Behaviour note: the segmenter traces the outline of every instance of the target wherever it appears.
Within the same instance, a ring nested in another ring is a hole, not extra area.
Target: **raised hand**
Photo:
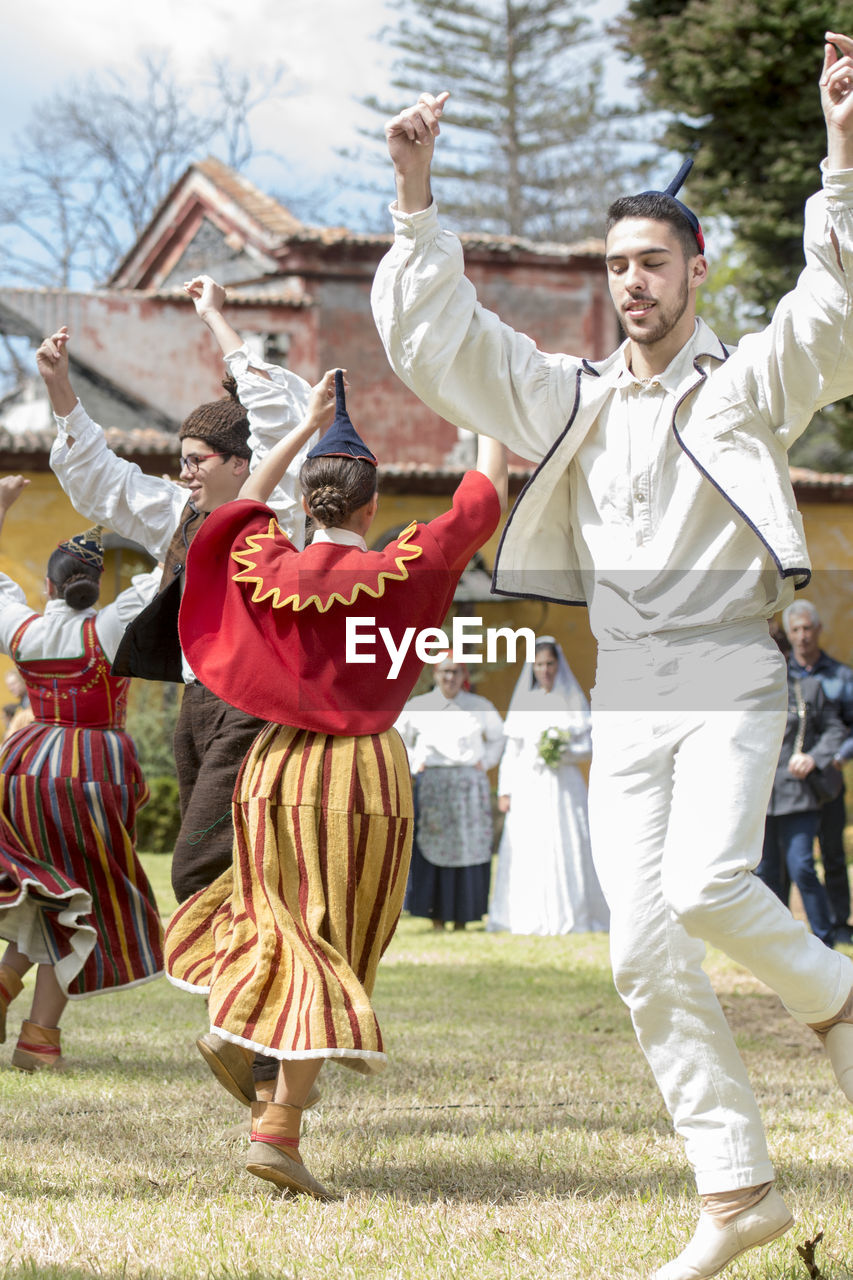
[[[306,410],[305,421],[310,419],[315,429],[325,430],[333,421],[336,400],[335,395],[335,368],[326,372],[317,384],[312,387]],[[349,383],[344,376],[345,390],[349,390]],[[342,370],[345,376],[347,371]]]
[[[201,275],[184,284],[184,289],[194,302],[198,315],[203,319],[212,312],[221,312],[226,300],[226,290],[208,275]]]
[[[36,353],[36,363],[39,372],[46,384],[68,376],[68,354],[67,345],[69,337],[67,326],[62,326],[57,332],[44,339]]]
[[[29,480],[19,475],[11,475],[0,478],[0,512],[5,514],[22,493],[24,488],[30,484]]]
[[[827,129],[829,167],[834,170],[853,168],[853,39],[840,33],[827,32],[824,62],[820,80],[821,98]]]
[[[436,96],[423,92],[416,103],[388,121],[385,130],[390,155],[394,164],[397,186],[399,208],[405,212],[416,212],[432,203],[429,176],[435,139],[440,131],[439,122],[450,93],[445,91]]]

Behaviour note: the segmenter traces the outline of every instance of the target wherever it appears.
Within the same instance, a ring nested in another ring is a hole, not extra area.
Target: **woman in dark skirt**
[[[490,789],[486,771],[499,762],[503,747],[503,723],[492,702],[465,689],[467,668],[449,657],[436,666],[434,691],[411,699],[396,725],[408,748],[415,785],[416,823],[412,862],[405,907],[412,915],[430,918],[438,931],[449,921],[462,930],[468,922],[480,920],[487,911],[491,865],[493,828]]]

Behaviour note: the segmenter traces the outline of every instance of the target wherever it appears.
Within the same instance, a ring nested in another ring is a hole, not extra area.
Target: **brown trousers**
[[[195,683],[186,685],[174,738],[174,749],[182,819],[172,861],[172,885],[179,903],[209,885],[231,866],[234,837],[232,814],[232,798],[239,770],[256,737],[266,723],[227,704],[202,685]]]

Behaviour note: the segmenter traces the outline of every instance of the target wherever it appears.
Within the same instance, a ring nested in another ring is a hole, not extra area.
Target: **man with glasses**
[[[143,473],[137,465],[115,455],[77,398],[70,382],[66,326],[45,340],[37,352],[37,364],[48,391],[58,428],[50,464],[77,511],[141,545],[164,566],[159,594],[125,634],[113,667],[116,673],[186,685],[174,739],[175,762],[180,792],[181,826],[173,855],[172,884],[179,903],[209,884],[231,865],[233,837],[231,801],[238,770],[263,722],[228,705],[199,683],[180,648],[177,624],[188,547],[206,515],[236,497],[248,473],[278,439],[303,418],[311,386],[295,374],[250,357],[247,346],[220,314],[226,292],[206,276],[188,286],[198,313],[218,341],[231,375],[223,384],[229,395],[193,409],[180,427],[180,482]],[[285,533],[300,548],[304,541],[304,514],[298,494],[298,471],[310,440],[269,500]],[[254,1097],[251,1079],[238,1061],[232,1063],[239,1080],[229,1083],[200,1043],[204,1056],[230,1091],[247,1103]],[[275,1061],[254,1068],[258,1082],[275,1073]]]
[[[193,409],[179,429],[181,483],[143,473],[137,465],[113,454],[102,430],[91,420],[70,385],[67,332],[65,326],[41,345],[36,359],[53,407],[59,432],[51,454],[51,466],[77,511],[138,543],[164,565],[160,594],[127,632],[115,660],[115,673],[186,684],[175,736],[175,759],[180,791],[182,822],[173,857],[172,883],[179,902],[204,887],[230,866],[232,849],[231,796],[239,767],[262,723],[227,705],[198,683],[178,644],[177,619],[188,548],[205,515],[236,497],[252,465],[303,415],[310,386],[294,373],[275,371],[288,382],[291,418],[253,413],[251,426],[233,376],[224,382],[229,395]],[[271,501],[284,531],[300,545],[304,539],[304,515],[296,493],[299,460]],[[228,335],[226,364],[242,383],[250,374],[249,350],[219,314],[220,336]],[[200,315],[211,328],[210,303],[215,287],[219,313],[225,293],[210,280],[203,304],[194,298]]]

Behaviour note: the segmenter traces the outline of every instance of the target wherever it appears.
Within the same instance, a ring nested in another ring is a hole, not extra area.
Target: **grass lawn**
[[[215,1083],[192,1043],[206,1025],[203,1001],[158,981],[127,992],[74,1003],[64,1017],[64,1052],[75,1068],[64,1077],[30,1076],[6,1069],[26,998],[10,1009],[10,1040],[0,1050],[0,1280],[100,1277],[318,1280],[383,1277],[406,1280],[648,1277],[687,1240],[698,1206],[685,1161],[609,976],[605,936],[535,939],[488,935],[481,929],[436,937],[425,921],[404,920],[380,971],[375,1000],[391,1060],[384,1074],[366,1081],[330,1064],[322,1073],[323,1103],[307,1120],[302,1150],[307,1164],[339,1197],[329,1204],[287,1198],[242,1170],[244,1141],[228,1132],[245,1114]],[[776,997],[716,952],[707,961],[761,1102],[781,1188],[798,1221],[790,1235],[730,1266],[724,1280],[809,1280],[796,1246],[825,1232],[815,1256],[824,1280],[853,1278],[853,1112],[838,1090],[814,1037],[787,1018]],[[145,858],[164,910],[170,906],[167,858]]]

